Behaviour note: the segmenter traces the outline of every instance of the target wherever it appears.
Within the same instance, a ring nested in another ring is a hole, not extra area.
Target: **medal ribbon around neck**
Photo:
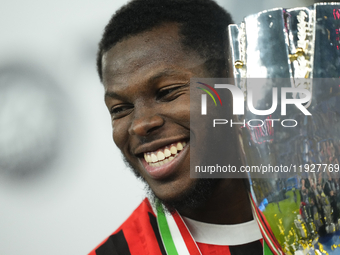
[[[258,224],[264,241],[263,244],[263,254],[266,255],[284,255],[283,250],[282,252],[281,247],[275,237],[267,221],[262,213],[258,208],[255,203],[251,195],[249,195],[253,212],[254,217],[256,220]]]
[[[157,220],[160,233],[163,244],[166,251],[168,255],[202,255],[197,245],[185,224],[183,220],[176,210],[171,215],[164,213],[164,209],[162,203],[157,203],[156,209],[157,213]],[[253,200],[250,195],[250,199],[254,217],[258,223],[261,233],[263,237],[263,255],[284,255],[280,247],[263,215],[255,205]]]
[[[170,255],[202,255],[196,243],[190,233],[185,224],[180,216],[176,210],[171,215],[164,213],[163,205],[160,203],[158,203],[156,208],[157,210],[157,220],[160,233],[166,252]]]

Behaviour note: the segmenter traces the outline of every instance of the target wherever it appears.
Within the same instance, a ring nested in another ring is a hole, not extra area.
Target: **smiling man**
[[[113,139],[137,177],[143,179],[152,191],[151,199],[146,199],[116,231],[95,249],[90,254],[217,254],[262,254],[263,248],[262,236],[258,224],[254,219],[247,189],[242,179],[198,179],[190,178],[190,152],[194,139],[200,139],[198,127],[190,126],[190,78],[228,77],[228,66],[226,61],[225,50],[227,46],[226,29],[232,21],[228,13],[211,0],[135,0],[126,5],[113,16],[106,28],[100,43],[97,62],[99,75],[105,89],[105,102],[111,115],[113,131]],[[241,165],[236,149],[236,138],[230,133],[230,149],[225,160],[234,165]]]

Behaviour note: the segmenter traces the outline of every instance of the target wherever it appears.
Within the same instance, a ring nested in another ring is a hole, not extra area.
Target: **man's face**
[[[190,77],[208,77],[204,65],[204,60],[199,57],[197,53],[190,52],[183,50],[178,32],[178,26],[174,24],[167,24],[128,38],[118,43],[103,56],[103,81],[105,89],[105,102],[111,114],[113,130],[113,139],[129,163],[134,169],[149,185],[157,197],[164,200],[170,200],[175,199],[193,186],[197,180],[191,179],[189,167],[190,159],[190,135],[195,134],[195,130],[190,130]],[[146,161],[157,161],[151,163]]]

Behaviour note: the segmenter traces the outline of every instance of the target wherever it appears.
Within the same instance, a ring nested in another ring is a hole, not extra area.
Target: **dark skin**
[[[204,135],[193,127],[190,127],[190,90],[189,85],[191,77],[210,77],[204,65],[205,61],[195,52],[184,49],[180,41],[178,25],[170,23],[122,40],[103,55],[103,82],[105,89],[105,103],[111,114],[113,131],[113,140],[122,152],[124,156],[133,168],[148,184],[158,198],[165,200],[177,199],[198,181],[190,177],[190,137],[197,139]],[[182,208],[179,214],[199,221],[217,224],[235,224],[250,221],[252,216],[248,195],[242,179],[220,179],[215,186],[211,197],[198,208]],[[157,150],[178,141],[184,141],[188,144],[172,163],[158,171],[153,171],[147,168],[143,162],[143,154]],[[231,154],[230,161],[234,160],[235,156]]]

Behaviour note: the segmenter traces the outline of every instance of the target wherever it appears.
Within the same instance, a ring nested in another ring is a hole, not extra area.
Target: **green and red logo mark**
[[[201,109],[201,113],[202,115],[206,115],[207,113],[207,96],[206,94],[202,94],[201,97],[201,102],[202,104]],[[196,82],[204,86],[212,91],[217,97],[222,107],[222,102],[220,97],[216,90],[214,88],[207,84],[200,82]],[[202,90],[208,94],[213,100],[215,104],[216,107],[217,105],[215,98],[209,90],[199,87],[197,87],[197,88]]]

